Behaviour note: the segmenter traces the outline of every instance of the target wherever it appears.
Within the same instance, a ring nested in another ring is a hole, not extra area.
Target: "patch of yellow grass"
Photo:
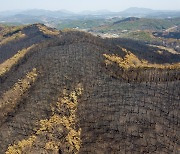
[[[18,143],[8,147],[6,154],[10,154],[12,151],[12,154],[18,154],[25,153],[27,148],[31,149],[33,144],[36,144],[36,140],[41,136],[44,136],[44,134],[47,134],[52,137],[50,141],[49,139],[44,145],[44,149],[49,150],[50,150],[54,153],[58,153],[58,151],[62,144],[66,147],[68,147],[66,150],[67,153],[78,153],[81,145],[81,138],[80,140],[81,128],[77,129],[76,127],[77,119],[76,114],[78,102],[78,98],[82,93],[83,89],[79,84],[73,91],[69,92],[66,90],[62,91],[64,96],[59,98],[55,106],[56,107],[52,107],[52,116],[48,119],[41,120],[37,123],[40,123],[40,127],[36,130],[36,134],[32,136],[26,140],[19,141]],[[58,139],[51,136],[54,136],[54,130],[60,134],[63,133],[66,135],[63,139],[63,143],[61,143]],[[62,110],[61,106],[66,106],[67,110],[70,114],[66,116],[65,115],[61,115]],[[55,113],[55,109],[59,110],[59,114]],[[64,133],[64,128],[65,130],[68,133]]]
[[[66,106],[67,110],[70,114],[69,116],[61,116],[54,113],[54,115],[48,120],[41,120],[40,123],[41,127],[40,128],[37,132],[37,134],[40,134],[44,132],[45,131],[50,132],[55,126],[60,124],[64,126],[68,132],[68,134],[65,138],[67,143],[65,144],[69,144],[69,152],[76,151],[77,154],[79,150],[81,145],[81,138],[80,140],[81,129],[76,130],[75,126],[77,122],[76,112],[77,110],[78,101],[78,97],[82,94],[82,90],[84,90],[80,87],[77,87],[76,89],[68,94],[68,92],[64,90],[64,96],[63,98],[59,98],[58,102],[56,104],[56,108],[61,114],[62,108],[60,107],[65,106]],[[50,147],[59,146],[59,143],[54,141],[53,144],[48,143],[45,147],[49,149]],[[52,112],[54,112],[55,108],[52,107]]]
[[[60,31],[53,29],[48,29],[46,26],[38,25],[38,27],[40,30],[41,31],[45,34],[50,35],[59,35],[60,33]]]
[[[7,60],[1,64],[0,65],[0,76],[4,75],[4,74],[10,70],[19,60],[25,56],[25,54],[33,48],[35,47],[35,45],[31,45],[33,46],[26,48],[28,49],[25,49],[18,51],[19,52],[12,57]]]
[[[14,35],[7,37],[3,39],[2,40],[0,43],[0,45],[3,45],[14,40],[23,38],[27,35],[23,34],[20,30],[20,32],[14,34]]]
[[[173,54],[180,54],[180,53],[179,53],[172,48],[165,47],[163,46],[150,45],[148,46],[156,47],[160,49],[158,52],[161,54],[164,52],[161,50],[165,50]]]
[[[5,154],[22,154],[24,150],[25,151],[28,147],[29,149],[33,144],[36,139],[36,136],[32,135],[34,136],[31,136],[26,140],[19,141],[16,145],[10,146],[9,145],[7,152],[6,150]]]
[[[176,69],[180,68],[180,63],[170,64],[157,64],[147,63],[149,62],[145,60],[141,60],[132,53],[131,52],[126,50],[127,49],[122,48],[122,52],[123,51],[127,54],[123,57],[121,57],[117,55],[113,54],[103,54],[106,59],[105,61],[106,65],[112,65],[110,64],[115,63],[119,65],[119,67],[124,68],[122,69],[137,68],[152,68],[169,69]]]
[[[15,83],[13,87],[9,90],[4,93],[0,99],[0,118],[5,116],[11,111],[15,108],[22,95],[31,87],[31,83],[34,83],[36,79],[38,74],[37,75],[37,71],[35,67],[31,72],[27,73],[25,77],[22,79],[17,81],[19,82]]]
[[[53,141],[50,141],[46,143],[45,148],[45,149],[50,150],[52,150],[58,152],[59,149],[57,145],[58,145],[57,142]]]

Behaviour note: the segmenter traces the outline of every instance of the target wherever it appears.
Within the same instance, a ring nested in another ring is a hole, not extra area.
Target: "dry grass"
[[[147,62],[149,61],[144,60],[140,60],[139,58],[129,51],[125,50],[127,49],[122,48],[122,52],[123,51],[127,54],[123,57],[120,57],[120,56],[112,54],[104,54],[104,56],[106,59],[105,61],[106,65],[111,65],[109,64],[115,63],[119,65],[119,67],[124,68],[122,69],[139,68],[151,68],[168,69],[179,69],[180,67],[180,63],[168,64],[154,64]]]
[[[15,83],[13,87],[4,93],[0,99],[0,119],[3,119],[3,117],[6,117],[9,112],[12,112],[17,105],[19,101],[25,92],[30,88],[32,83],[34,83],[38,75],[37,72],[36,68],[34,68],[31,72],[27,73],[25,77],[17,82],[18,83]]]
[[[3,39],[2,40],[0,43],[0,45],[4,45],[10,42],[18,39],[24,38],[27,36],[21,32],[17,32],[19,33],[15,33],[14,35],[7,37]]]
[[[0,76],[4,75],[4,74],[10,70],[21,58],[23,58],[25,54],[33,48],[36,46],[34,45],[32,45],[32,46],[22,50],[18,51],[19,52],[12,57],[7,60],[1,64],[0,65]]]
[[[64,112],[67,112],[71,115],[67,116],[61,116],[55,113],[54,112],[55,108],[52,107],[52,112],[55,114],[48,120],[42,120],[40,121],[41,125],[41,127],[37,132],[37,134],[41,134],[43,131],[47,131],[50,132],[55,126],[60,124],[64,126],[68,132],[67,136],[65,138],[66,141],[65,141],[68,146],[69,144],[69,148],[68,152],[77,151],[74,153],[78,153],[81,143],[80,135],[81,133],[81,129],[76,130],[75,126],[77,122],[77,119],[76,114],[78,102],[78,98],[82,93],[82,89],[81,87],[77,87],[75,90],[69,93],[66,91],[64,91],[64,96],[63,98],[59,98],[58,102],[56,104],[56,108],[59,112],[60,114],[62,111],[62,106],[66,106],[66,109],[68,109]],[[51,150],[53,150],[60,146],[58,142],[52,141],[54,142],[48,142],[45,147],[48,149],[52,146]]]
[[[48,29],[46,26],[38,25],[38,27],[40,30],[42,32],[47,35],[59,35],[60,33],[60,31],[53,29]]]
[[[150,45],[149,46],[160,48],[159,49],[158,53],[159,52],[161,55],[163,52],[163,50],[165,50],[173,54],[180,54],[180,53],[179,53],[176,51],[174,49],[162,46]]]
[[[39,141],[38,139],[48,134],[48,136],[53,138],[51,140],[43,141],[42,142],[44,146],[44,149],[48,151],[49,150],[53,152],[51,153],[58,153],[59,148],[63,145],[62,144],[66,147],[65,151],[68,153],[78,153],[79,150],[81,145],[81,141],[80,137],[81,131],[80,127],[78,130],[75,126],[77,122],[76,112],[78,103],[78,98],[82,93],[82,87],[78,86],[77,87],[77,88],[69,93],[65,89],[64,92],[64,97],[60,97],[57,102],[55,106],[56,107],[52,107],[52,116],[48,119],[40,120],[37,124],[41,126],[36,130],[36,135],[31,136],[26,140],[19,141],[18,143],[8,147],[6,154],[18,154],[25,153],[28,147],[30,150],[34,144]],[[54,131],[55,129],[57,133],[58,131],[58,135],[64,133],[65,137],[63,139],[62,143],[58,138],[58,141],[55,137]],[[64,112],[67,112],[71,114],[68,116],[62,116],[62,106],[66,106],[67,110]],[[59,114],[55,113],[55,109],[59,110]],[[65,130],[67,133],[64,132],[64,128]]]
[[[21,154],[23,153],[21,152],[26,150],[26,148],[31,147],[33,143],[36,139],[36,136],[30,136],[27,140],[23,140],[18,142],[17,145],[11,146],[9,146],[7,152],[6,150],[6,154]]]

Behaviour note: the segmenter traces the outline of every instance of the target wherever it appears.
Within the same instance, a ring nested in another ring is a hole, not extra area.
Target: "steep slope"
[[[4,26],[0,25],[0,30],[1,32],[4,28]]]
[[[34,44],[37,44],[43,41],[50,39],[54,37],[54,34],[59,34],[59,32],[55,32],[55,30],[50,28],[48,28],[41,24],[33,24],[35,25],[28,26],[10,27],[9,27],[3,31],[0,32],[0,53],[1,55],[0,60],[0,64],[14,55],[20,50],[27,48]],[[52,33],[48,32],[51,31],[52,31]],[[45,30],[42,29],[44,28]]]
[[[146,54],[139,53],[135,45],[130,46],[121,40],[103,39],[89,35],[91,34],[75,31],[67,31],[53,34],[51,38],[32,47],[26,52],[5,73],[1,75],[0,98],[0,153],[30,153],[34,154],[43,153],[103,153],[178,153],[180,137],[179,134],[179,90],[180,84],[179,80],[180,74],[179,65],[180,59],[178,54],[176,58],[169,60],[169,56],[173,56],[174,54],[155,56],[155,59],[149,57],[153,53],[157,55],[156,48],[151,47],[151,50],[147,50]],[[6,61],[0,64],[1,69]],[[23,29],[29,28],[38,25],[33,25]],[[32,31],[28,31],[31,36]],[[161,59],[160,63],[157,62]]]

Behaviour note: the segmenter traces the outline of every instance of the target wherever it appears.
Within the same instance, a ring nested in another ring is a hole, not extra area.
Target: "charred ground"
[[[69,31],[58,31],[40,24],[29,25],[31,26],[15,27],[1,30],[0,63],[0,153],[91,153],[178,153],[180,146],[179,126],[180,128],[179,112],[180,108],[179,103],[180,55],[157,47],[153,47],[142,43],[126,39],[103,39],[84,32],[68,30]]]

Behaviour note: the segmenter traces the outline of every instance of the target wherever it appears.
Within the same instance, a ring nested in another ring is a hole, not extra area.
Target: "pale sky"
[[[2,11],[11,10],[15,10],[38,9],[55,10],[59,10],[63,9],[75,12],[77,12],[85,10],[102,10],[104,9],[112,11],[121,11],[126,9],[130,7],[141,7],[154,9],[159,10],[180,10],[180,0],[0,0],[0,12]]]

